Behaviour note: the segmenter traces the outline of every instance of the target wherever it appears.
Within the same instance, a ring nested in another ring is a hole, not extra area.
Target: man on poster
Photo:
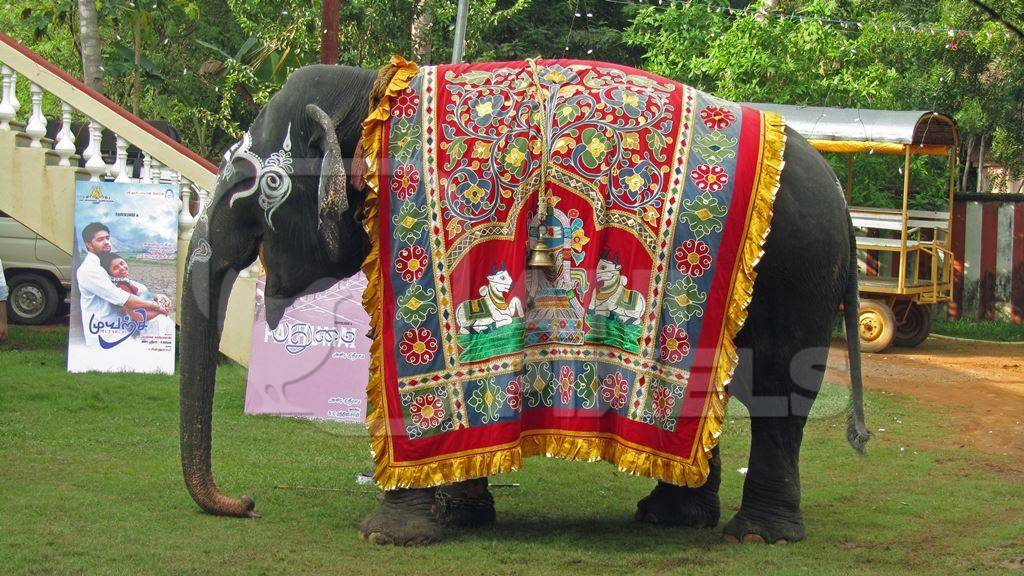
[[[111,247],[109,227],[99,222],[92,222],[83,228],[82,237],[87,253],[77,271],[77,280],[80,293],[80,306],[84,337],[87,346],[96,346],[100,344],[98,326],[117,326],[121,309],[132,310],[140,308],[162,314],[168,314],[168,308],[155,301],[145,300],[129,292],[117,288],[101,265],[99,254],[110,253]]]

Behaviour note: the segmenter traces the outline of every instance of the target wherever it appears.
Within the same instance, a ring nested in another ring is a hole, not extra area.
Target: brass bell
[[[527,264],[528,267],[539,268],[553,268],[556,264],[554,256],[555,248],[550,247],[542,242],[537,242],[531,251]]]

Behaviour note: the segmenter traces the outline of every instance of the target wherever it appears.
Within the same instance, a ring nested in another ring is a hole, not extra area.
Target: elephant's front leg
[[[481,526],[492,523],[496,518],[496,514],[493,496],[488,489],[488,479],[485,477],[438,487],[436,495],[436,518],[443,526],[474,527]]]
[[[707,481],[703,486],[696,488],[681,487],[661,482],[657,485],[649,495],[638,502],[635,518],[639,521],[672,526],[685,526],[697,528],[713,527],[718,524],[720,516],[719,488],[721,480],[721,462],[717,446],[709,459],[710,472]]]
[[[783,543],[799,541],[806,537],[800,506],[799,453],[805,419],[797,416],[775,418],[755,417],[751,419],[751,443],[748,470],[744,484],[741,508],[730,522],[723,528],[723,537],[730,542],[750,542]]]
[[[442,540],[443,530],[435,517],[435,488],[428,489],[402,489],[385,492],[383,498],[375,510],[368,515],[359,525],[359,537],[372,543],[382,545],[411,545],[426,544]]]

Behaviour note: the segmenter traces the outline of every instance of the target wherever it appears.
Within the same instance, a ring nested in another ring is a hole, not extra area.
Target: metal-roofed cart
[[[846,196],[849,202],[852,192],[855,154],[883,154],[904,156],[902,203],[900,208],[868,208],[851,206],[850,212],[857,235],[857,245],[861,258],[860,292],[861,296],[860,333],[863,351],[880,352],[892,345],[916,346],[926,339],[931,327],[931,304],[951,301],[953,285],[953,257],[951,246],[952,207],[957,157],[958,133],[954,119],[932,111],[895,111],[794,106],[757,103],[751,106],[781,114],[789,125],[806,138],[818,151],[847,154]],[[944,211],[909,210],[911,188],[910,163],[914,155],[946,156],[948,160],[948,204]],[[887,260],[891,267],[873,265]]]

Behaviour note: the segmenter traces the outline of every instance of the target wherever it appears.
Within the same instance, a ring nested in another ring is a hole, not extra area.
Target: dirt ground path
[[[997,454],[1024,456],[1024,345],[958,341],[933,336],[916,348],[893,348],[883,354],[863,354],[863,365],[865,389],[876,392],[883,391],[904,393],[944,410],[952,422],[961,432],[962,443],[966,446]],[[835,342],[829,357],[828,382],[848,382],[846,349],[842,342]]]

